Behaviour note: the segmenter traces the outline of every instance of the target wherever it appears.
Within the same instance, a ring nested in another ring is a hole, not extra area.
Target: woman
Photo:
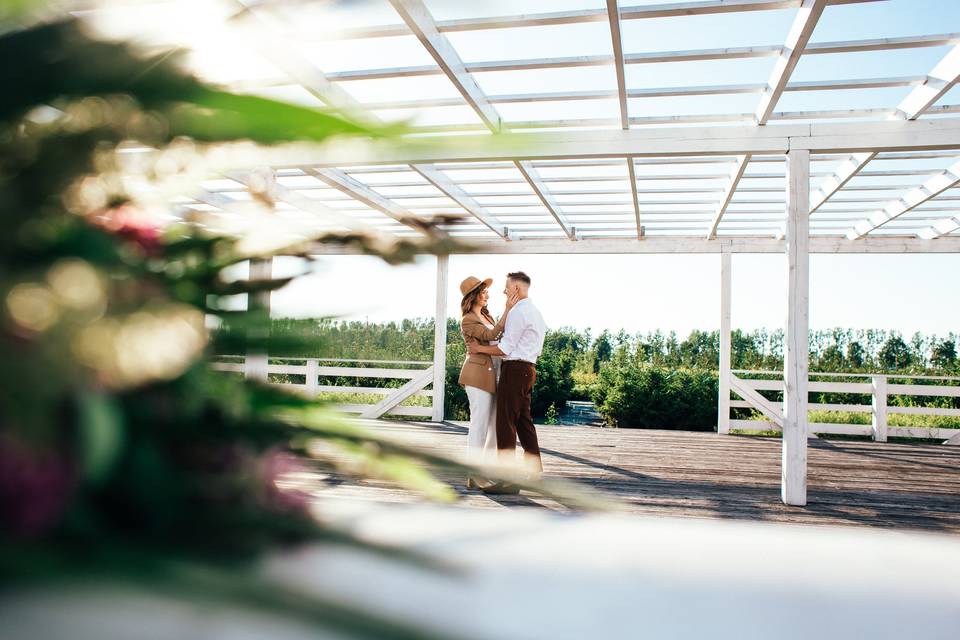
[[[472,461],[476,462],[496,453],[496,387],[499,374],[500,358],[484,354],[467,355],[458,382],[464,387],[468,397],[470,410],[470,422],[468,440],[468,454]],[[516,297],[509,299],[499,322],[495,322],[487,307],[492,279],[481,280],[472,276],[461,282],[461,329],[465,343],[475,340],[487,344],[496,344],[502,334],[508,312],[518,302]],[[481,483],[477,478],[467,477],[467,488],[479,488]]]

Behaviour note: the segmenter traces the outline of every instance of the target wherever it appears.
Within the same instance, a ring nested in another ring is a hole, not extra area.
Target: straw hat
[[[472,292],[481,286],[489,287],[493,283],[493,278],[488,278],[482,281],[473,276],[469,276],[461,282],[460,287],[461,294],[465,297]]]

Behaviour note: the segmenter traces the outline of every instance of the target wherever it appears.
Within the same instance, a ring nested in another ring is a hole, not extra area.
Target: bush
[[[593,398],[599,411],[610,424],[620,427],[710,431],[716,426],[718,382],[716,373],[700,369],[682,369],[615,361],[601,365],[600,380]]]

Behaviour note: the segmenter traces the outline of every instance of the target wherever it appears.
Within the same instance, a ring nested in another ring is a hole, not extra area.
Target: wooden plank
[[[815,27],[827,4],[827,0],[803,0],[789,31],[783,48],[780,53],[769,78],[764,92],[755,113],[756,124],[764,125],[770,118],[794,69],[799,61],[805,47]]]
[[[780,425],[783,423],[783,414],[780,408],[775,405],[752,389],[736,376],[732,374],[729,377],[730,389],[752,404],[752,406],[774,422]]]
[[[432,407],[406,406],[396,406],[388,411],[386,415],[425,417],[430,417],[432,413]],[[335,408],[345,413],[361,413],[369,408],[372,405],[366,404],[338,404]]]
[[[905,384],[888,384],[887,391],[889,395],[908,395],[960,397],[960,386],[943,386],[927,385]]]
[[[787,268],[787,318],[784,342],[784,391],[781,498],[785,504],[800,506],[807,504],[807,470],[809,326],[809,177],[810,153],[804,150],[791,150],[787,155],[787,207],[786,246]]]
[[[960,417],[960,409],[935,407],[910,407],[888,406],[886,411],[889,414],[924,415],[932,415],[956,417]]]
[[[387,396],[377,403],[368,407],[361,413],[361,417],[368,418],[378,418],[414,394],[432,381],[435,382],[434,367],[430,367],[424,371],[417,377],[412,379],[402,386],[394,390]],[[436,411],[431,411],[432,415]],[[442,412],[440,419],[442,421]]]

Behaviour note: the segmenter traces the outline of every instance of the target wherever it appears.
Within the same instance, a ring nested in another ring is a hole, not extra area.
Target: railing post
[[[798,149],[786,153],[787,192],[786,248],[788,273],[787,292],[787,313],[784,366],[784,403],[782,453],[782,499],[785,504],[800,506],[807,504],[808,384],[809,348],[809,175],[810,154],[808,150]]]
[[[433,366],[433,375],[432,422],[443,422],[444,415],[447,329],[447,292],[449,257],[445,255],[437,255],[435,331]]]
[[[268,355],[267,350],[249,349],[246,355],[244,370],[245,378],[268,382],[269,378],[268,365]],[[272,258],[265,259],[250,259],[249,264],[249,280],[264,280],[272,278]],[[249,310],[260,310],[265,311],[268,319],[270,312],[270,291],[248,294],[247,306]],[[249,333],[250,337],[264,337],[269,334],[269,326],[263,329],[254,330]]]
[[[881,442],[886,442],[888,437],[887,418],[887,380],[886,376],[873,376],[872,381],[872,433],[874,441]]]
[[[720,304],[721,308],[720,319],[719,347],[718,388],[718,407],[717,430],[719,434],[728,434],[730,427],[730,377],[731,335],[730,331],[731,317],[731,254],[728,246],[723,246],[721,254],[721,281],[720,285],[721,299]]]
[[[306,360],[305,391],[307,398],[314,399],[318,396],[319,390],[318,375],[319,377],[319,363],[318,359],[310,358]]]

